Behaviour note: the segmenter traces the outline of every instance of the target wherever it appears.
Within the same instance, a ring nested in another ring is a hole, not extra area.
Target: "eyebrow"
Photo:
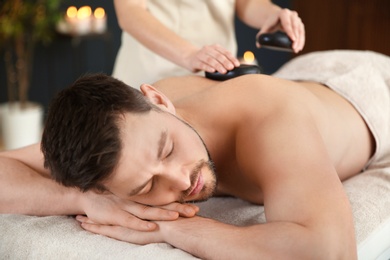
[[[157,155],[157,159],[160,159],[167,140],[167,132],[166,130],[161,132],[159,141],[158,142],[158,148]],[[151,180],[147,180],[146,182],[135,188],[130,191],[127,195],[130,197],[135,195],[139,193],[150,181]]]
[[[158,159],[160,159],[162,155],[163,149],[165,146],[167,139],[167,131],[165,130],[166,131],[162,131],[160,137],[158,144],[157,160]]]

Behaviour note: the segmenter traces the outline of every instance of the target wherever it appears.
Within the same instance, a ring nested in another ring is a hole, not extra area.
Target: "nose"
[[[190,176],[191,174],[191,170],[190,170],[185,167],[175,167],[175,169],[171,169],[167,171],[166,175],[166,179],[167,179],[170,185],[169,185],[171,190],[180,191],[184,191],[190,188],[191,186],[191,180]]]

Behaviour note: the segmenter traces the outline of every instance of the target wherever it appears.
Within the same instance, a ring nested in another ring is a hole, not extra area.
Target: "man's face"
[[[105,187],[118,197],[149,205],[164,205],[176,201],[183,202],[205,200],[213,195],[216,185],[216,179],[212,164],[205,146],[200,137],[191,127],[170,113],[152,111],[146,114],[136,115],[128,113],[124,115],[121,134],[123,145],[122,153],[117,167],[109,180],[104,182]]]

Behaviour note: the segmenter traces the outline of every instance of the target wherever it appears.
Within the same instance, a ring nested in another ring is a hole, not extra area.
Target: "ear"
[[[174,106],[172,102],[161,92],[152,86],[147,84],[143,84],[139,87],[144,96],[149,99],[150,102],[156,105],[162,109],[173,114],[177,114]]]

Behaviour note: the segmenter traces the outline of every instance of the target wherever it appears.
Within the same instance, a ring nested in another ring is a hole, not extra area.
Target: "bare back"
[[[240,144],[237,135],[237,129],[254,124],[262,125],[264,114],[264,109],[274,110],[285,106],[283,102],[302,106],[314,121],[314,125],[318,130],[328,156],[340,179],[344,180],[360,172],[373,153],[374,149],[373,138],[364,121],[350,103],[330,89],[320,84],[312,82],[293,82],[262,75],[253,75],[222,82],[216,82],[201,77],[169,78],[158,82],[154,85],[170,98],[178,109],[184,113],[183,117],[189,121],[203,134],[219,172],[224,172],[219,189],[220,192],[237,196],[255,202],[262,202],[261,192],[257,186],[250,185],[254,181],[250,178],[244,178],[241,165],[237,164],[237,148]],[[248,140],[244,140],[241,148],[244,154],[251,153],[250,144],[254,135],[259,135],[260,127],[254,127],[248,135]],[[295,123],[291,121],[283,125],[277,131],[288,133]],[[280,147],[269,147],[268,154],[278,154]],[[246,190],[246,194],[242,194],[242,190]],[[309,156],[306,160],[312,160]]]

